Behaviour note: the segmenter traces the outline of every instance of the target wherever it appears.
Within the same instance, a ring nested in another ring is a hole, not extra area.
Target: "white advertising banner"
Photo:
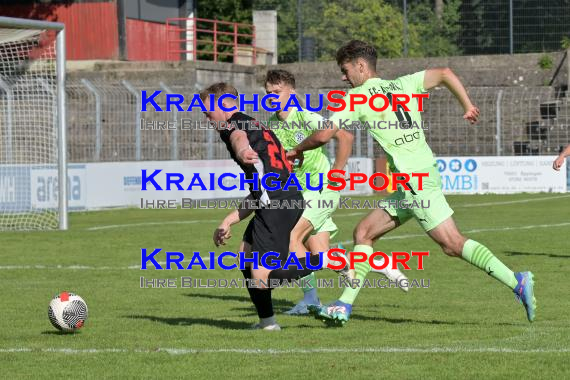
[[[57,209],[58,205],[58,173],[56,168],[31,167],[30,174],[30,193],[31,209],[37,209],[50,208]],[[85,164],[69,164],[67,172],[68,180],[67,185],[68,208],[71,210],[81,210],[86,208],[86,175]]]
[[[567,186],[566,171],[553,171],[552,166],[555,156],[513,156],[508,157],[437,157],[437,163],[442,179],[442,185],[444,193],[497,193],[544,192],[566,192]]]
[[[179,204],[183,198],[204,199],[242,198],[249,194],[247,183],[244,190],[239,190],[239,176],[242,171],[233,160],[197,160],[195,161],[153,161],[131,162],[96,163],[85,164],[86,170],[84,182],[86,186],[86,209],[93,209],[111,207],[140,206],[142,197],[145,201],[162,200],[174,200]],[[373,160],[366,158],[350,158],[346,168],[347,174],[354,172],[366,173],[369,177],[373,172]],[[349,195],[359,195],[372,194],[372,190],[365,184],[360,184],[355,187],[355,191],[343,190],[342,194]],[[225,191],[218,186],[218,177],[225,173],[233,173],[238,178],[225,177],[222,182],[225,187],[238,186],[235,190]],[[192,190],[179,190],[173,181],[182,177],[172,176],[177,173],[182,174],[183,180],[179,183],[183,189],[187,189],[190,184],[194,184]],[[143,169],[147,179],[152,178],[154,182],[150,180],[145,181],[147,190],[141,190],[143,185]],[[167,182],[167,173],[171,173],[171,179],[170,190],[166,190]],[[207,190],[202,190],[199,184],[198,175]],[[155,183],[163,190],[158,190]],[[154,175],[156,169],[161,171]],[[214,181],[209,180],[213,175]]]
[[[200,199],[242,198],[248,195],[248,186],[239,191],[239,176],[242,171],[232,160],[203,160],[199,161],[154,161],[70,164],[68,171],[68,188],[69,206],[71,210],[92,209],[129,206],[140,207],[142,197],[146,201],[161,200],[173,200],[179,204],[183,198]],[[509,193],[532,192],[567,192],[567,170],[554,171],[551,166],[556,156],[523,156],[519,157],[438,157],[437,161],[442,180],[442,185],[444,193]],[[13,211],[25,211],[40,207],[57,208],[57,172],[54,168],[0,165],[0,199],[3,209]],[[369,176],[373,174],[373,160],[368,158],[350,158],[346,168],[347,176],[351,173],[363,173]],[[354,191],[349,190],[350,181],[341,193],[345,196],[374,194],[367,183],[357,185]],[[238,186],[235,190],[225,191],[218,186],[218,178],[225,173],[235,174],[236,178],[225,177],[222,182],[225,187]],[[147,190],[141,190],[143,183],[143,170],[147,170],[145,176],[155,181],[145,181]],[[170,173],[170,190],[166,190],[167,184],[167,173]],[[200,179],[207,190],[200,189]],[[184,189],[179,191],[176,182]],[[155,188],[154,182],[162,189]],[[187,190],[192,183],[192,190]]]
[[[141,198],[147,201],[158,200],[174,200],[179,204],[183,198],[200,199],[233,198],[242,198],[249,194],[249,190],[239,190],[239,175],[241,169],[231,160],[223,160],[197,161],[154,161],[132,162],[98,163],[87,164],[87,209],[110,207],[133,206],[140,206]],[[238,178],[224,178],[222,184],[229,187],[235,184],[238,188],[230,191],[224,191],[217,185],[218,177],[224,173],[234,173]],[[153,179],[145,181],[146,190],[142,190],[143,184],[143,169],[147,179]],[[167,190],[167,174],[170,174],[170,190]],[[177,179],[184,190],[178,190]],[[200,181],[206,187],[206,191],[201,189]],[[187,190],[192,183],[192,190]],[[214,182],[210,181],[213,176]]]

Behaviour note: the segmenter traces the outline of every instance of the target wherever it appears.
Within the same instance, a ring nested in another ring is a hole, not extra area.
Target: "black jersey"
[[[253,179],[256,172],[260,181],[257,192],[253,190],[253,185],[250,184],[250,191],[254,198],[258,200],[263,204],[272,199],[285,199],[293,196],[297,196],[298,191],[295,186],[291,186],[288,191],[282,191],[283,187],[287,181],[292,170],[290,163],[286,160],[286,154],[280,142],[273,132],[259,125],[254,118],[240,112],[235,112],[228,121],[228,126],[220,131],[220,135],[228,150],[232,159],[238,164],[245,174],[246,179]],[[230,135],[237,130],[241,130],[246,133],[250,146],[258,155],[258,164],[242,164],[237,158],[237,152],[234,151],[230,141]],[[262,177],[268,173],[275,173],[277,177],[270,177],[265,181],[269,186],[278,184],[279,190],[266,191],[261,185]]]

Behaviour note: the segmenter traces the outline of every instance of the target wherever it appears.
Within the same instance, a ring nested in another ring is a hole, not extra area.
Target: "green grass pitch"
[[[532,270],[536,275],[537,321],[528,324],[523,307],[515,301],[510,289],[463,261],[446,257],[413,220],[385,237],[374,248],[385,251],[430,250],[424,271],[405,271],[410,278],[430,280],[430,289],[412,289],[407,295],[397,289],[362,289],[350,321],[344,328],[328,328],[312,317],[291,317],[281,314],[302,297],[299,289],[278,289],[273,292],[276,313],[282,332],[250,331],[257,318],[245,289],[140,289],[139,276],[150,278],[241,278],[240,271],[139,270],[141,247],[185,252],[214,250],[211,237],[225,210],[149,210],[129,209],[71,214],[69,232],[1,233],[2,247],[0,266],[0,378],[49,378],[77,376],[84,378],[258,378],[475,378],[570,378],[570,283],[567,276],[570,263],[570,196],[557,194],[519,194],[509,195],[448,196],[460,229],[468,236],[486,245],[513,270]],[[46,310],[51,297],[63,290],[74,291],[86,300],[90,314],[84,328],[77,334],[59,334],[49,323]],[[340,209],[334,217],[341,230],[334,242],[351,240],[352,230],[365,211]],[[235,251],[246,224],[235,226],[227,249]],[[323,303],[336,299],[341,293],[340,288],[318,290]],[[333,272],[318,272],[318,277],[337,278]]]

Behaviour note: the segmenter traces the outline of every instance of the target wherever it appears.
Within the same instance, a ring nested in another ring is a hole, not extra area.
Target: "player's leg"
[[[272,302],[272,296],[271,291],[249,286],[247,288],[250,298],[256,309],[259,319],[259,323],[253,326],[254,329],[274,330],[278,330],[280,329],[275,320]],[[252,238],[253,224],[251,220],[244,234],[243,239],[240,244],[238,252],[244,252],[248,257],[252,251]],[[241,272],[248,283],[252,278],[251,266],[248,262]]]
[[[298,257],[302,257],[306,252],[316,253],[312,249],[308,247],[308,238],[314,230],[313,224],[305,217],[308,213],[308,209],[304,210],[303,215],[297,223],[291,233],[290,250],[292,252],[296,252]],[[315,286],[316,278],[315,271],[307,276],[303,277],[302,282],[308,285],[302,288],[304,298],[291,309],[285,312],[285,314],[294,315],[303,315],[308,314],[307,305],[314,304],[320,304],[318,302],[317,291]]]
[[[324,188],[319,191],[305,191],[303,194],[304,199],[314,206],[305,208],[302,217],[297,224],[291,234],[291,251],[298,252],[302,249],[310,251],[312,255],[316,255],[320,252],[328,252],[330,239],[339,231],[331,216],[338,207],[340,199],[340,192]],[[294,306],[287,314],[303,315],[308,313],[307,305],[320,305],[315,284],[316,280],[316,276],[314,272],[303,279],[308,286],[302,289],[303,293],[303,300]],[[348,264],[346,268],[337,272],[342,276],[350,280],[354,278],[355,272],[350,270]],[[327,265],[328,256],[323,255],[323,265]],[[320,234],[326,232],[326,237]],[[318,240],[314,237],[319,234]],[[309,247],[311,240],[313,246]],[[325,203],[327,207],[322,207]],[[307,246],[308,249],[303,248]]]
[[[298,257],[305,257],[305,252],[309,252],[304,242],[305,242],[312,232],[313,232],[314,228],[312,224],[308,219],[303,216],[299,220],[291,232],[290,237],[290,243],[289,248],[291,252],[296,252]],[[306,213],[304,211],[303,215]]]
[[[331,215],[337,209],[340,197],[340,193],[326,188],[321,191],[307,191],[303,193],[303,199],[313,205],[312,207],[307,207],[303,212],[302,216],[296,224],[291,233],[289,250],[296,253],[299,258],[306,257],[306,253],[309,252],[315,256],[322,252],[328,251],[329,247],[321,245],[319,250],[312,249],[306,245],[310,237],[321,232],[328,232],[331,237],[337,233],[338,229],[332,220]],[[335,271],[344,277],[350,280],[354,278],[354,272],[350,270],[348,264],[345,268]],[[327,255],[322,255],[322,265],[324,269],[328,264],[329,260]],[[305,280],[305,282],[314,281],[316,275],[310,274]],[[321,203],[327,202],[328,207],[316,207]],[[309,294],[316,293],[317,290],[309,292]],[[335,255],[341,255],[336,252]]]
[[[527,316],[530,321],[534,320],[534,315],[536,304],[533,293],[533,277],[531,272],[514,273],[491,252],[487,247],[476,241],[467,238],[461,234],[452,217],[453,211],[450,207],[441,189],[441,178],[437,168],[430,168],[428,178],[424,180],[423,191],[408,192],[409,199],[422,204],[424,200],[428,200],[429,207],[414,209],[414,214],[419,223],[433,240],[439,244],[442,249],[447,255],[461,258],[482,270],[513,290],[524,305],[527,311]]]
[[[368,256],[372,255],[374,251],[372,247],[375,241],[387,233],[400,225],[399,219],[397,215],[397,209],[375,209],[359,222],[354,231],[354,252],[362,252]],[[337,301],[319,309],[310,308],[310,311],[315,314],[315,317],[330,325],[343,326],[348,320],[351,313],[353,304],[362,287],[364,280],[371,269],[371,265],[367,261],[355,263],[357,286],[353,287],[345,287],[341,296]],[[401,217],[404,223],[409,217],[402,214]]]
[[[279,259],[282,260],[287,257],[288,252],[290,232],[293,228],[300,217],[302,210],[286,210],[276,209],[272,210],[258,210],[251,222],[251,250],[261,254],[272,251],[279,254]],[[304,259],[298,259],[304,267],[298,269],[294,267],[286,271],[282,269],[271,270],[260,264],[257,268],[251,267],[251,275],[255,282],[256,287],[249,289],[251,298],[257,297],[258,302],[262,303],[266,312],[263,316],[258,312],[260,319],[260,323],[253,328],[276,331],[281,329],[280,328],[273,313],[271,298],[271,288],[267,286],[270,285],[272,280],[295,279],[303,277],[311,273],[306,267]],[[271,312],[269,316],[269,305],[271,305]]]
[[[304,191],[303,198],[314,206],[305,209],[301,218],[291,233],[291,252],[299,252],[310,251],[313,256],[321,252],[325,252],[329,250],[328,241],[326,246],[318,245],[313,237],[321,232],[322,228],[329,219],[331,221],[327,225],[329,231],[336,233],[337,229],[336,225],[332,222],[331,215],[337,207],[340,196],[338,192],[326,191],[328,189],[323,189],[320,191]],[[292,315],[304,315],[308,314],[308,305],[315,305],[320,306],[320,302],[317,295],[316,282],[316,274],[314,272],[302,279],[307,286],[302,289],[304,298],[286,313]],[[330,207],[317,207],[323,199],[330,201]],[[312,247],[308,245],[312,242]],[[330,237],[330,233],[326,235]]]
[[[289,255],[290,235],[291,232],[300,218],[303,211],[302,209],[261,209],[256,211],[256,216],[252,219],[253,223],[252,236],[252,250],[259,253],[261,262],[261,255],[267,252],[275,252],[279,254],[278,260],[280,260],[282,265],[286,262]],[[308,275],[313,272],[307,266],[305,257],[299,257],[298,260],[301,265],[301,269],[292,264],[287,270],[281,268],[273,269],[268,269],[265,264],[269,263],[260,263],[257,268],[252,268],[252,276],[261,288],[265,288],[275,282],[280,285],[284,280],[298,279]],[[310,256],[310,265],[315,266],[319,264],[319,257]]]
[[[305,315],[309,313],[308,308],[309,305],[315,305],[320,306],[320,301],[317,294],[316,278],[315,271],[309,275],[302,278],[304,285],[302,288],[304,298],[291,309],[285,312],[285,314],[292,315]],[[307,247],[313,255],[319,254],[319,252],[324,252],[328,251],[330,242],[330,232],[324,231],[310,236],[306,242]]]
[[[523,303],[527,312],[527,318],[532,322],[535,317],[536,302],[533,292],[533,274],[530,272],[515,273],[493,254],[486,246],[474,240],[467,238],[460,233],[452,217],[450,217],[428,232],[428,235],[436,242],[440,245],[445,254],[454,257],[459,257],[490,275],[511,289]]]

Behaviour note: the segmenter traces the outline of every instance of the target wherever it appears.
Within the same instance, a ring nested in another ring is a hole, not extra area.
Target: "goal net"
[[[24,230],[67,229],[67,224],[65,152],[65,121],[64,84],[64,47],[63,24],[0,17],[0,230]]]

